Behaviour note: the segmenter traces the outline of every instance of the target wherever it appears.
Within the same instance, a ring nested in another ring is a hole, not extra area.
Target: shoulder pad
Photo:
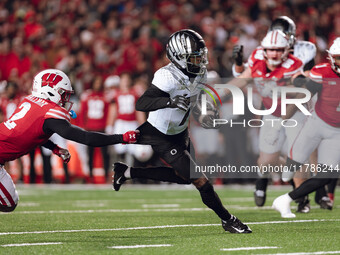
[[[294,46],[294,53],[293,55],[297,57],[302,61],[304,65],[314,59],[316,55],[316,47],[313,43],[306,41],[297,41]]]

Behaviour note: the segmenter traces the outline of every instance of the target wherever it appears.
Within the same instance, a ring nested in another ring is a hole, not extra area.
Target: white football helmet
[[[32,95],[36,97],[49,100],[63,107],[69,111],[72,107],[73,103],[69,101],[71,96],[74,92],[69,79],[67,75],[63,72],[59,70],[55,69],[47,69],[40,72],[35,76],[33,80],[33,84]]]
[[[291,49],[294,45],[296,40],[296,26],[293,20],[286,16],[280,16],[273,21],[269,29],[269,31],[279,30],[283,32],[287,36],[289,41],[290,47]]]
[[[207,55],[208,51],[204,41],[202,37],[196,32],[192,30],[188,29],[183,29],[172,34],[169,39],[166,47],[166,51],[168,59],[178,68],[182,70],[191,74],[197,75],[204,74],[208,60]]]
[[[282,31],[278,30],[273,30],[275,31],[269,31],[262,41],[261,44],[264,50],[264,57],[268,60],[268,64],[276,66],[279,65],[287,59],[289,52],[290,44],[289,46],[289,41],[287,37]],[[266,51],[268,49],[282,49],[283,51],[283,55],[282,53],[281,59],[278,60],[268,59]]]
[[[330,61],[332,69],[337,73],[340,74],[340,67],[338,63],[336,63],[335,58],[339,59],[340,57],[340,37],[337,37],[334,41],[329,50],[327,50],[328,54],[328,58]]]

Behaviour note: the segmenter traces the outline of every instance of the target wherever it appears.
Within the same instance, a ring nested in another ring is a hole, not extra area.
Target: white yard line
[[[138,248],[142,248],[159,247],[170,247],[174,245],[168,244],[157,244],[155,245],[141,245],[125,246],[114,246],[108,247],[106,248],[119,249],[125,249]]]
[[[62,230],[42,231],[20,232],[0,232],[0,236],[3,235],[15,235],[36,234],[59,233],[66,233],[89,232],[93,232],[116,231],[121,231],[136,230],[157,229],[172,228],[195,227],[202,227],[219,226],[222,224],[187,224],[185,225],[171,225],[153,226],[135,227],[123,228],[101,229],[91,229],[69,230]],[[316,219],[312,220],[301,220],[281,221],[277,221],[255,222],[246,222],[246,224],[254,225],[275,224],[295,223],[316,222],[329,222],[340,221],[340,219]]]
[[[267,254],[257,254],[260,255],[315,255],[332,254],[340,254],[340,251],[318,251],[316,252],[305,252],[289,253],[283,253]]]
[[[142,207],[145,208],[176,208],[181,206],[178,204],[142,204]]]
[[[277,249],[282,247],[271,246],[273,247],[268,246],[264,246],[262,247],[247,247],[231,248],[223,248],[219,250],[224,251],[235,251],[250,250],[268,249]]]
[[[48,245],[52,245],[63,244],[60,242],[52,242],[48,243],[23,243],[11,244],[1,245],[1,247],[14,247],[29,246],[35,246]]]
[[[209,208],[145,208],[143,209],[99,209],[77,210],[58,210],[36,211],[15,211],[14,215],[15,214],[57,214],[80,213],[108,213],[106,212],[113,213],[127,213],[132,212],[130,213],[149,212],[184,212],[188,211],[192,212],[197,211],[210,211]],[[250,206],[228,205],[227,207],[228,209],[245,210],[273,210],[270,206],[266,206],[262,207]],[[177,207],[172,204],[171,206],[167,206],[166,204],[159,204],[159,207]],[[3,213],[2,216],[9,215],[13,214]],[[319,208],[319,206],[312,206],[312,208]],[[144,207],[153,207],[149,203],[149,206]],[[335,208],[340,208],[340,206],[335,206]],[[290,207],[293,209],[296,207]],[[20,202],[19,205],[20,207]]]

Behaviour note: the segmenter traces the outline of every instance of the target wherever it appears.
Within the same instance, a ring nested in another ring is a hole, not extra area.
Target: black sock
[[[181,184],[191,184],[191,182],[187,180],[185,180],[176,174],[173,168],[169,167],[149,167],[145,168],[139,167],[131,167],[131,172],[130,172],[132,180],[134,178],[142,178],[154,180],[174,183]]]
[[[230,219],[231,215],[228,211],[222,204],[221,200],[220,199],[214,190],[213,186],[211,185],[209,181],[208,181],[200,188],[198,188],[199,191],[203,202],[206,206],[213,210],[221,219],[225,221]]]
[[[327,189],[328,193],[332,193],[334,194],[337,183],[338,182],[338,178],[333,178],[329,184],[327,185]]]
[[[326,191],[325,186],[324,186],[320,187],[320,188],[316,190],[315,195],[315,202],[319,204],[320,201],[322,197],[327,196],[327,192]]]
[[[296,203],[300,203],[304,202],[308,200],[308,194],[307,196],[301,197],[296,199],[295,201]],[[295,184],[293,180],[289,181],[289,182],[292,186],[294,191],[295,187]]]
[[[266,191],[267,189],[269,179],[267,178],[260,178],[256,180],[256,190],[261,190]]]
[[[304,182],[297,188],[290,192],[289,195],[293,200],[297,200],[295,199],[305,196],[314,191],[325,185],[331,181],[331,179],[329,178],[315,178],[316,176],[309,179]]]

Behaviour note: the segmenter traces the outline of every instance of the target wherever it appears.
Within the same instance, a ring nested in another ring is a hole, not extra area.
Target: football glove
[[[126,143],[131,144],[136,143],[140,134],[140,131],[138,130],[134,130],[136,131],[127,131],[127,132],[123,134],[123,141]]]
[[[233,47],[232,58],[235,61],[236,65],[241,66],[243,63],[243,45],[236,45]]]
[[[68,163],[70,161],[71,155],[67,149],[60,148],[59,146],[56,146],[52,151],[54,154],[62,158],[62,159],[64,163]]]
[[[221,126],[219,125],[215,125],[214,127],[214,121],[215,119],[219,119],[219,114],[217,110],[215,109],[213,110],[209,110],[206,115],[202,115],[200,116],[198,121],[203,128],[208,129],[217,129]]]
[[[170,98],[168,103],[168,107],[171,108],[178,108],[186,112],[187,111],[188,111],[190,103],[190,98],[186,98],[185,96],[177,95],[172,99]]]

